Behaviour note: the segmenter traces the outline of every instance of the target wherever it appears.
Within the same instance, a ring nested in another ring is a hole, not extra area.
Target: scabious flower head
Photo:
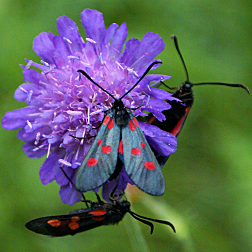
[[[22,149],[28,157],[37,158],[48,155],[40,170],[40,178],[43,184],[47,184],[55,180],[61,186],[60,191],[61,198],[64,203],[73,204],[80,200],[73,187],[60,168],[60,165],[74,183],[77,170],[92,143],[104,116],[104,111],[112,106],[113,99],[86,78],[80,78],[77,70],[81,69],[87,72],[91,78],[115,97],[119,98],[136,83],[148,66],[164,48],[164,43],[157,33],[146,33],[141,41],[134,38],[129,40],[125,43],[127,35],[127,27],[125,22],[120,27],[116,24],[111,24],[106,30],[102,14],[96,10],[86,9],[81,13],[81,21],[85,29],[87,38],[85,43],[79,33],[77,25],[70,19],[64,15],[57,20],[58,35],[44,32],[36,37],[33,44],[33,49],[42,60],[40,64],[29,60],[23,71],[25,83],[19,86],[15,93],[15,99],[27,103],[26,107],[12,111],[6,113],[2,121],[2,126],[9,130],[21,128],[16,137],[25,142]],[[141,107],[134,112],[136,116],[146,116],[143,110],[151,112],[158,120],[165,120],[162,110],[167,110],[171,107],[165,100],[174,100],[169,93],[160,89],[152,88],[149,84],[170,78],[169,76],[149,74],[123,100],[126,107],[132,108]],[[170,134],[150,125],[141,123],[145,135],[150,139],[153,146],[161,155],[167,156],[176,150],[176,138]],[[118,190],[124,190],[128,183],[132,183],[123,168],[118,178],[104,183],[102,195],[105,200],[109,200],[109,195],[117,183]]]

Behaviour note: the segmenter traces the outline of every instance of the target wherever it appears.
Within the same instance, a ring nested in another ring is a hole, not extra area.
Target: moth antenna
[[[145,76],[151,69],[155,64],[162,64],[162,62],[160,61],[156,61],[152,63],[151,63],[144,73],[140,78],[134,85],[134,86],[127,91],[120,99],[121,100],[123,98],[135,88],[138,84]],[[81,70],[77,70],[78,73],[82,74],[89,80],[94,84],[97,86],[110,96],[115,100],[116,100],[116,98],[106,90],[103,88],[90,77],[85,71]]]
[[[192,86],[199,85],[220,85],[234,87],[240,87],[246,90],[246,91],[250,96],[250,92],[248,88],[248,87],[242,84],[233,84],[218,82],[204,82],[200,83],[192,84]]]
[[[82,140],[80,139],[85,139],[85,137],[77,137],[71,134],[68,135],[72,137],[75,139]]]
[[[174,90],[178,88],[176,87],[171,87],[166,84],[162,81],[159,82],[167,88],[171,90]]]
[[[132,211],[128,211],[131,215],[132,217],[141,222],[149,226],[150,226],[151,229],[150,234],[152,234],[154,229],[154,225],[150,222],[146,220],[141,219],[137,216],[139,215],[137,215],[133,212]]]
[[[177,36],[176,35],[172,35],[171,38],[174,39],[174,43],[177,51],[183,64],[186,74],[186,78],[187,78],[186,82],[190,83],[189,78],[189,76],[187,68],[184,60],[180,50],[179,48]]]
[[[133,86],[134,87],[132,87],[119,99],[121,100],[136,87],[140,81],[144,78],[154,65],[158,64],[162,64],[162,62],[160,61],[154,61],[154,62],[150,64],[146,70],[140,78]]]
[[[193,86],[198,85],[223,85],[233,87],[240,87],[246,90],[246,91],[250,96],[250,92],[248,88],[248,87],[242,84],[233,84],[218,82],[205,82],[193,84],[191,84],[189,80],[189,75],[186,67],[185,62],[180,51],[178,44],[178,40],[175,34],[170,37],[174,39],[175,46],[178,53],[180,57],[184,67],[186,74],[187,78],[186,83],[189,83]]]
[[[89,80],[94,84],[97,86],[110,96],[115,100],[116,100],[116,98],[106,90],[103,88],[90,77],[85,71],[81,70],[77,70],[77,73],[78,71],[81,75],[82,74]]]
[[[176,233],[175,226],[174,228],[173,224],[167,221],[154,219],[152,218],[147,217],[139,215],[131,211],[129,211],[130,213],[134,215],[145,220],[149,220],[155,222],[168,225],[173,229],[174,233]]]

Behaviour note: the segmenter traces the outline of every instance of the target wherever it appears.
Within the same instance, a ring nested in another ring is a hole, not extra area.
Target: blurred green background
[[[33,233],[25,228],[24,224],[31,219],[45,215],[64,214],[74,209],[84,207],[83,202],[73,206],[63,205],[58,194],[59,186],[55,183],[44,186],[40,183],[38,171],[44,159],[34,160],[27,158],[21,149],[23,143],[16,138],[16,132],[0,129],[1,152],[0,165],[0,206],[1,221],[0,238],[2,251],[174,251],[252,251],[252,187],[251,156],[252,152],[251,115],[251,97],[242,89],[212,86],[194,87],[195,102],[184,127],[178,139],[178,150],[170,159],[163,170],[166,181],[166,191],[163,197],[152,197],[142,193],[132,199],[133,207],[138,214],[170,221],[176,226],[177,234],[172,233],[170,228],[160,224],[155,224],[154,235],[149,235],[149,227],[139,223],[127,215],[118,226],[101,227],[72,237],[51,238]],[[129,32],[128,39],[134,37],[141,39],[146,32],[156,32],[161,36],[166,44],[165,51],[158,57],[164,62],[155,72],[173,76],[166,83],[170,86],[179,86],[185,79],[185,73],[170,36],[175,33],[179,40],[179,45],[187,65],[192,82],[214,81],[245,84],[252,90],[251,75],[252,1],[237,0],[185,1],[154,0],[136,1],[113,0],[101,1],[91,0],[87,1],[53,0],[34,1],[2,0],[0,4],[1,31],[0,36],[1,119],[6,112],[25,106],[13,99],[14,90],[22,83],[23,75],[19,64],[25,64],[24,57],[38,62],[39,58],[32,50],[33,39],[42,31],[57,33],[56,20],[59,16],[66,15],[78,24],[81,34],[85,39],[84,30],[80,22],[80,13],[86,8],[96,9],[103,12],[106,26],[114,22],[119,24],[127,22]]]

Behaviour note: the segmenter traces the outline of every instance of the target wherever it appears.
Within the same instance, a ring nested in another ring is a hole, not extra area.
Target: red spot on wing
[[[107,210],[105,209],[96,209],[98,210],[90,211],[89,213],[90,215],[97,216],[101,216],[106,214]]]
[[[92,220],[99,221],[103,220],[106,216],[104,215],[108,212],[107,211],[106,209],[97,209],[99,210],[90,211],[89,214],[93,215],[92,218]]]
[[[141,142],[141,147],[144,148],[146,147],[144,146],[146,146],[144,142]]]
[[[106,216],[101,216],[99,217],[92,217],[92,220],[99,221],[103,220],[105,217]]]
[[[189,112],[191,107],[187,107],[185,110],[186,113],[185,116],[188,116]]]
[[[107,114],[103,122],[103,125],[106,125],[108,122],[110,118]]]
[[[155,119],[156,119],[154,115],[149,121],[149,122],[147,123],[152,124]]]
[[[97,144],[100,145],[102,144],[102,139],[98,139],[100,140],[97,140]]]
[[[106,154],[110,153],[112,148],[109,146],[102,146],[101,151]]]
[[[148,161],[144,163],[144,165],[147,169],[152,170],[154,170],[156,168],[154,163],[150,161]]]
[[[53,227],[59,227],[61,225],[61,221],[56,219],[51,220],[47,221],[48,224]]]
[[[79,223],[75,221],[71,222],[68,224],[68,226],[71,230],[75,230],[79,228]]]
[[[119,143],[118,151],[119,153],[123,154],[123,147],[122,138]]]
[[[186,113],[180,118],[176,125],[171,131],[170,133],[176,137],[179,133],[180,132],[186,117],[187,117],[188,114],[190,110],[190,107],[187,107],[185,110]]]
[[[136,126],[136,127],[140,127],[139,126],[137,119],[134,117],[133,119]]]
[[[80,217],[78,216],[73,216],[72,218],[71,216],[71,221],[79,221],[80,219]]]
[[[92,166],[96,165],[98,161],[96,158],[89,158],[87,162],[87,166],[91,167]]]
[[[134,131],[135,129],[135,125],[131,119],[129,122],[129,127],[131,131]]]
[[[137,148],[132,148],[131,150],[131,154],[136,155],[142,154],[141,153],[141,149]]]
[[[114,126],[114,121],[112,117],[109,122],[107,127],[108,129],[112,129]]]
[[[176,125],[171,131],[170,133],[176,137],[180,131],[183,123],[184,119],[185,116],[182,116]]]

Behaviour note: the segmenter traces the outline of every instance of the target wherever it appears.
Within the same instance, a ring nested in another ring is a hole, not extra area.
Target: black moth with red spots
[[[158,220],[146,217],[141,216],[131,211],[130,210],[130,204],[128,201],[116,202],[116,200],[113,204],[100,202],[91,202],[91,207],[77,210],[73,211],[68,214],[64,215],[48,216],[35,219],[28,222],[25,226],[30,230],[39,234],[48,235],[52,237],[56,237],[69,235],[73,235],[77,233],[85,231],[104,225],[112,225],[117,223],[121,221],[127,212],[131,214],[134,218],[150,226],[152,235],[154,227],[150,221],[158,222],[159,223],[169,225],[176,233],[174,226],[170,222],[166,221]]]
[[[149,123],[158,127],[161,129],[170,133],[176,137],[178,136],[188,115],[194,100],[193,95],[192,89],[191,88],[193,84],[185,82],[171,95],[174,97],[179,99],[183,102],[182,103],[178,101],[174,100],[173,101],[169,101],[169,103],[172,107],[168,110],[161,112],[165,115],[166,119],[166,120],[162,122],[158,121],[152,114],[149,115],[147,119]]]
[[[117,99],[93,81],[87,73],[81,70],[77,70],[114,99],[113,105],[106,115],[95,139],[78,170],[76,178],[76,187],[79,191],[84,192],[100,187],[103,184],[116,172],[117,174],[116,167],[122,169],[122,165],[116,165],[120,162],[124,163],[125,170],[130,179],[142,190],[152,195],[163,195],[165,188],[165,183],[161,169],[144,135],[140,128],[136,119],[133,115],[130,108],[126,108],[123,103],[122,100],[144,77],[155,64],[159,64],[162,62],[153,62],[134,86],[119,99]]]
[[[158,120],[151,114],[147,117],[147,119],[149,123],[158,127],[161,129],[170,133],[176,137],[178,137],[179,134],[183,126],[188,115],[194,100],[193,95],[192,88],[191,90],[192,84],[190,83],[185,82],[171,95],[174,97],[179,99],[183,102],[182,103],[178,101],[174,100],[168,102],[172,105],[171,109],[161,112],[165,115],[166,119],[165,121],[161,122]],[[164,165],[167,161],[169,157],[169,156],[160,156],[154,148],[153,151],[154,152],[158,162],[161,167],[165,166]]]
[[[168,110],[161,112],[166,116],[166,120],[162,122],[158,121],[151,113],[147,119],[149,123],[158,127],[163,130],[168,132],[172,134],[177,138],[183,126],[194,101],[192,87],[200,85],[219,85],[233,87],[240,87],[246,90],[249,95],[250,93],[249,88],[242,84],[233,84],[218,82],[208,82],[198,83],[194,84],[189,81],[189,75],[183,58],[178,45],[177,36],[173,35],[170,37],[174,39],[175,46],[178,53],[185,69],[186,75],[187,80],[183,83],[181,85],[172,95],[174,97],[180,99],[182,103],[178,101],[174,100],[168,102],[172,107]],[[161,156],[153,149],[154,152],[161,167],[165,164],[169,157],[170,156]]]

